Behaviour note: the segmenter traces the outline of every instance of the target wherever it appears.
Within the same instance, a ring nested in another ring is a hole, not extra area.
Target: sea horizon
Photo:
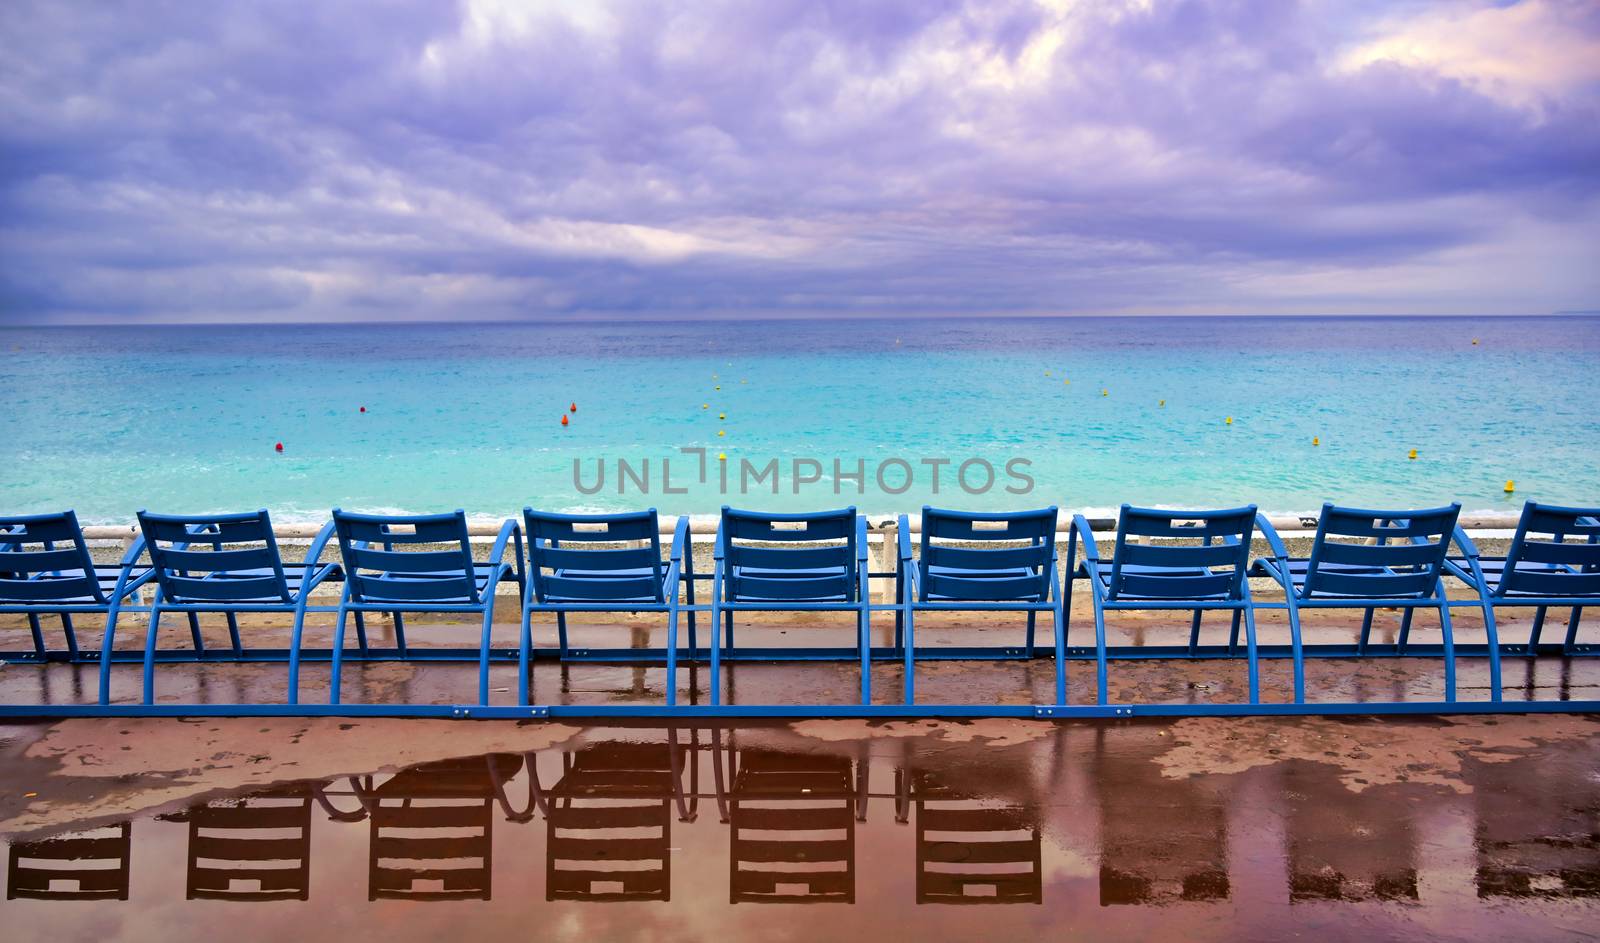
[[[713,514],[722,504],[791,510],[854,505],[866,513],[916,512],[923,504],[990,510],[1046,505],[1107,514],[1121,504],[1200,508],[1255,504],[1271,514],[1315,514],[1324,501],[1386,508],[1461,502],[1467,512],[1512,514],[1526,498],[1583,504],[1600,490],[1594,450],[1600,425],[1583,406],[1589,366],[1600,351],[1600,318],[1585,315],[1483,316],[1176,315],[1155,317],[793,319],[331,324],[272,331],[259,325],[6,326],[0,380],[20,393],[0,426],[13,459],[0,479],[0,502],[13,514],[76,508],[84,523],[126,523],[138,509],[194,513],[267,507],[280,523],[323,521],[331,507],[415,513],[465,508],[475,519],[499,519],[527,505],[570,512],[655,506],[668,513]],[[1382,330],[1344,331],[1338,325],[1382,323]]]

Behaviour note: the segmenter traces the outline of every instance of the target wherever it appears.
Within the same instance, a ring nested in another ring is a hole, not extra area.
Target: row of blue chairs
[[[922,658],[1027,658],[1054,655],[1056,704],[1066,704],[1066,660],[1087,651],[1067,646],[1072,583],[1087,582],[1095,614],[1096,703],[1108,703],[1108,664],[1115,657],[1245,657],[1251,704],[1260,704],[1259,658],[1292,657],[1295,702],[1305,703],[1305,658],[1411,654],[1442,656],[1446,702],[1456,701],[1456,655],[1483,655],[1489,659],[1493,700],[1501,699],[1500,656],[1548,652],[1540,637],[1547,608],[1572,608],[1561,654],[1590,654],[1576,639],[1583,607],[1600,602],[1600,510],[1527,503],[1506,556],[1483,557],[1458,524],[1460,505],[1402,512],[1324,506],[1308,556],[1295,557],[1255,506],[1207,512],[1122,507],[1112,553],[1103,558],[1088,520],[1075,515],[1068,531],[1065,591],[1057,550],[1058,509],[986,514],[923,508],[920,547],[913,548],[909,520],[900,517],[895,570],[876,574],[869,569],[867,521],[853,509],[783,515],[723,508],[710,574],[695,574],[687,518],[678,518],[665,553],[656,510],[619,514],[561,514],[525,509],[522,521],[505,520],[485,561],[474,560],[466,515],[382,516],[335,510],[301,562],[284,561],[267,511],[194,517],[138,513],[140,535],[116,566],[94,563],[74,513],[0,518],[0,612],[27,615],[34,651],[5,653],[7,660],[99,661],[99,704],[109,703],[111,665],[128,657],[114,648],[118,617],[125,611],[149,612],[143,655],[143,703],[153,703],[155,664],[176,654],[157,645],[163,615],[182,613],[189,621],[192,659],[289,662],[288,702],[297,704],[302,660],[324,656],[333,663],[328,702],[338,704],[344,659],[464,657],[462,653],[408,646],[403,614],[422,612],[481,616],[478,700],[489,704],[489,662],[512,657],[490,643],[498,586],[514,582],[521,600],[518,704],[529,704],[534,619],[554,616],[558,656],[564,660],[651,659],[667,665],[666,705],[675,705],[679,658],[710,661],[710,703],[718,705],[723,659],[860,659],[860,703],[871,704],[871,661],[886,658],[904,660],[903,703],[915,703],[917,614],[941,611],[1015,612],[1027,617],[1023,646],[923,650]],[[780,611],[853,613],[856,644],[840,648],[735,649],[735,614]],[[567,635],[569,613],[661,613],[668,623],[665,649],[573,649]],[[1106,612],[1154,609],[1192,612],[1188,645],[1117,647],[1106,644]],[[1305,645],[1300,626],[1305,610],[1365,609],[1356,643]],[[246,647],[236,618],[243,613],[290,613],[294,624],[288,651]],[[1526,646],[1499,643],[1494,610],[1506,606],[1535,607],[1534,629]],[[1451,608],[1481,607],[1488,640],[1479,646],[1454,643]],[[338,613],[332,650],[307,650],[301,640],[307,612]],[[1287,610],[1288,647],[1258,645],[1255,615],[1263,608]],[[106,625],[98,651],[81,650],[71,617],[102,614]],[[226,616],[231,646],[207,651],[198,623],[203,612]],[[1199,644],[1202,619],[1207,611],[1229,612],[1231,624],[1226,646]],[[1379,646],[1369,636],[1379,608],[1402,610],[1398,642]],[[1436,646],[1410,642],[1416,610],[1436,609],[1442,641]],[[396,645],[382,650],[368,643],[365,619],[375,613],[392,617]],[[895,613],[893,647],[873,649],[868,628],[873,610]],[[895,602],[874,606],[868,590],[870,577],[894,578]],[[1283,602],[1254,599],[1249,578],[1269,578],[1283,590]],[[330,580],[344,584],[337,606],[311,604],[312,592]],[[59,615],[66,648],[48,646],[40,619]],[[1053,646],[1035,646],[1038,614],[1054,620]],[[710,650],[698,645],[696,614],[711,615]],[[1469,587],[1473,598],[1449,598],[1448,581]],[[326,545],[336,538],[342,562],[323,562]],[[688,614],[688,649],[679,646],[680,613]],[[710,603],[696,603],[696,586],[711,581]],[[347,651],[346,626],[354,618],[357,648]],[[1270,553],[1253,558],[1252,543],[1259,534]],[[140,590],[153,589],[149,605],[139,605]]]

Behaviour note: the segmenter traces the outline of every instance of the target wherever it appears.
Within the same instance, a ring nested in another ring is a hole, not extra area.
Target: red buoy
[[[365,413],[367,408],[363,405],[364,406],[360,406],[359,411],[361,413]]]
[[[284,444],[280,441],[275,444],[275,451],[280,453],[284,451]]]
[[[577,409],[575,402],[570,405],[570,412],[575,413]]]
[[[561,418],[561,424],[566,427],[569,423],[568,418],[565,414]]]

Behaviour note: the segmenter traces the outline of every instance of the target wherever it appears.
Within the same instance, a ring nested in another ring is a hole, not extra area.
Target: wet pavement
[[[7,939],[435,939],[449,935],[586,940],[1435,939],[1593,939],[1600,923],[1600,719],[1586,714],[1402,719],[1234,718],[1101,722],[808,720],[785,724],[580,726],[544,723],[310,719],[82,720],[0,726],[0,822],[9,861],[0,920]]]

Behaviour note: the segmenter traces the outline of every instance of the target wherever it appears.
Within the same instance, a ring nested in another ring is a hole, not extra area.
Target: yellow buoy
[[[702,405],[702,409],[706,411],[709,407],[709,405],[710,404],[706,403]]]
[[[1165,403],[1165,399],[1160,399],[1162,400],[1158,400],[1158,406],[1163,407],[1164,407]]]
[[[1471,342],[1471,344],[1475,346],[1479,345],[1479,339],[1477,338],[1473,338]]]
[[[1319,437],[1314,436],[1312,441],[1313,446],[1319,446],[1320,442]]]
[[[719,413],[719,420],[725,420],[727,414],[723,413]]]
[[[720,438],[721,437],[725,436],[725,430],[719,430],[717,434]]]
[[[1045,372],[1045,376],[1048,377],[1052,376],[1052,372],[1048,370],[1046,371]]]
[[[1506,480],[1504,488],[1504,492],[1509,494],[1514,492],[1515,488],[1513,480]]]
[[[1408,458],[1414,460],[1418,457],[1418,453],[1416,449],[1411,449],[1408,454]]]
[[[714,387],[714,390],[718,391],[722,388],[718,385]]]
[[[1233,420],[1231,416],[1225,417],[1225,424],[1231,426]]]
[[[718,459],[720,461],[726,461],[726,454],[719,452]]]
[[[1106,398],[1109,394],[1109,393],[1107,389],[1102,389],[1102,396]]]
[[[1070,379],[1064,379],[1063,381],[1064,385],[1070,385]]]

